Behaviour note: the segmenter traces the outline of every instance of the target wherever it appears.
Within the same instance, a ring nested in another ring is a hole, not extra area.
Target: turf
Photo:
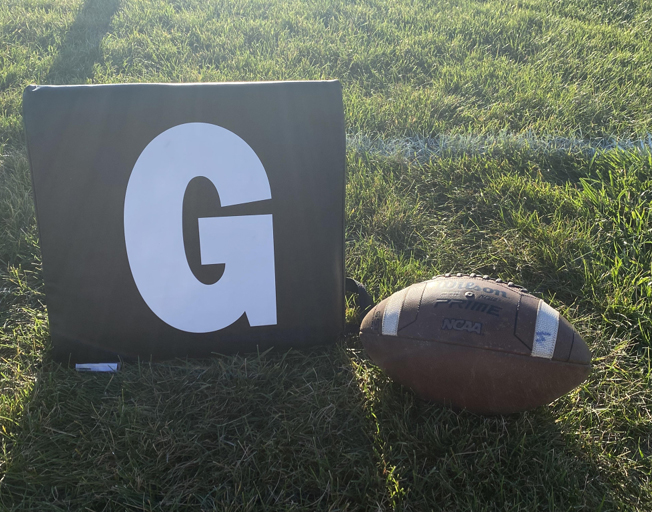
[[[652,6],[644,0],[414,1],[405,0],[315,1],[5,0],[0,7],[0,509],[10,510],[652,510],[652,213],[652,86]],[[21,91],[28,83],[73,83],[265,80],[339,78],[343,85],[348,136],[346,257],[348,274],[366,283],[377,300],[413,282],[444,272],[481,272],[524,284],[571,319],[594,353],[594,370],[585,384],[548,406],[520,415],[488,418],[429,405],[391,381],[367,358],[356,336],[313,350],[216,357],[210,360],[131,364],[115,375],[80,374],[52,363],[29,173],[22,133]]]

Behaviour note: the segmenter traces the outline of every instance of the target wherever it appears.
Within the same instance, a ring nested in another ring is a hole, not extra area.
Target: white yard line
[[[517,135],[508,134],[488,135],[441,135],[433,138],[421,137],[410,137],[383,139],[371,137],[359,134],[347,134],[347,150],[356,151],[390,157],[400,157],[413,161],[426,162],[434,157],[468,154],[475,155],[488,155],[513,150],[528,151],[534,154],[549,154],[553,153],[593,155],[597,152],[614,150],[639,151],[645,153],[652,153],[652,134],[638,140],[611,138],[586,140],[579,138],[553,137],[539,138],[529,134]]]

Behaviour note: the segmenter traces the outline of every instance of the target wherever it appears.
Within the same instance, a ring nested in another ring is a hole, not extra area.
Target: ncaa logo
[[[277,321],[273,229],[272,215],[251,215],[227,217],[198,218],[201,265],[225,264],[224,273],[215,284],[204,284],[194,276],[186,258],[182,220],[184,195],[190,181],[197,177],[204,177],[211,181],[218,192],[222,206],[238,205],[271,199],[270,185],[263,165],[253,150],[242,138],[222,127],[205,123],[187,123],[170,128],[153,139],[141,153],[130,176],[125,197],[124,214],[124,232],[129,265],[138,290],[149,308],[164,322],[180,330],[195,333],[214,332],[229,326],[246,313],[250,326],[276,325]]]

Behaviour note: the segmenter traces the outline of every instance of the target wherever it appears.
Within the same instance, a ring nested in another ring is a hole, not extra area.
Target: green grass
[[[539,135],[562,134],[586,137],[641,136],[652,131],[650,75],[652,70],[652,6],[647,1],[585,0],[572,2],[451,0],[447,1],[329,0],[242,1],[172,0],[5,0],[0,8],[0,102],[4,116],[0,129],[0,141],[20,138],[20,90],[29,83],[87,83],[149,81],[217,81],[339,78],[344,84],[347,122],[351,131],[387,135],[457,133],[485,133],[533,131]]]
[[[652,4],[644,0],[415,1],[108,0],[5,0],[0,7],[0,507],[4,510],[569,510],[652,510],[652,146],[647,138],[652,131]],[[355,336],[315,350],[216,357],[211,360],[128,365],[117,375],[80,374],[52,363],[29,173],[22,133],[21,92],[28,83],[70,83],[264,80],[339,78],[343,84],[349,143],[347,154],[347,272],[365,283],[377,301],[409,284],[441,272],[481,272],[520,283],[539,294],[571,320],[594,352],[594,371],[581,387],[544,408],[514,416],[486,418],[429,405],[391,381],[368,359]]]

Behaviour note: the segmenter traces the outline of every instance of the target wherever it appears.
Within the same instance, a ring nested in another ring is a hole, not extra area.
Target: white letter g
[[[164,322],[183,331],[201,333],[217,331],[230,325],[246,313],[250,326],[275,325],[277,321],[272,215],[199,218],[201,264],[225,264],[224,274],[215,284],[206,285],[196,279],[187,261],[184,245],[182,219],[184,194],[190,181],[200,175],[208,179],[216,186],[222,207],[271,199],[270,185],[264,167],[251,147],[240,137],[222,127],[205,123],[187,123],[170,128],[151,141],[140,155],[130,176],[125,197],[124,216],[125,241],[130,268],[139,292],[150,309]]]

